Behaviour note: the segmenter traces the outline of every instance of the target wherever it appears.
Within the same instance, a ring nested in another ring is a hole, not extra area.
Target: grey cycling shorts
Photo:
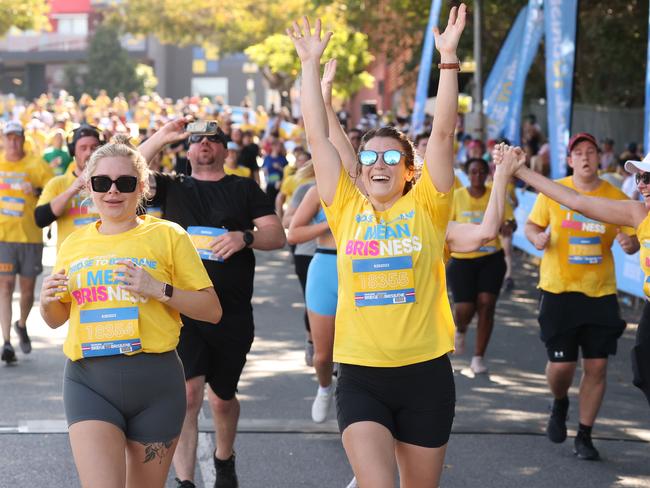
[[[80,421],[97,420],[112,423],[123,431],[127,439],[147,443],[171,441],[180,435],[186,410],[185,380],[182,365],[175,351],[160,354],[142,353],[130,356],[120,355],[80,359],[76,361],[68,360],[65,366],[63,388],[65,410],[68,426]]]

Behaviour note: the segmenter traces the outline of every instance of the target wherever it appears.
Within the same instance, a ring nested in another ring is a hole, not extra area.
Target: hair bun
[[[133,145],[129,136],[125,134],[116,134],[111,138],[110,142],[113,144],[122,144],[134,149],[135,149],[135,146]]]

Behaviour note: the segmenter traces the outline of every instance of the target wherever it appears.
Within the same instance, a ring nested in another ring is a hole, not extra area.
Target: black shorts
[[[578,351],[580,348],[584,359],[600,359],[616,354],[618,340],[627,325],[621,318],[617,298],[615,294],[598,297],[590,297],[578,292],[568,292],[557,294],[541,290],[540,305],[538,320],[540,327],[540,337],[546,346],[549,362],[575,362],[578,358]]]
[[[447,279],[452,293],[454,303],[470,302],[475,303],[479,293],[490,293],[498,296],[501,289],[506,271],[506,264],[503,250],[481,257],[469,259],[462,259],[452,258],[447,268]]]
[[[217,396],[224,400],[231,400],[235,395],[238,383],[254,338],[254,325],[252,313],[224,316],[219,324],[212,324],[194,320],[184,316],[177,350],[183,364],[186,379],[202,376],[206,376],[206,381]]]
[[[650,303],[646,301],[640,321],[637,330],[635,345],[632,350],[632,358],[633,380],[634,385],[641,389],[650,404]]]
[[[336,390],[336,398],[338,422],[341,433],[353,423],[364,421],[376,422],[386,427],[398,441],[419,446],[431,448],[441,447],[448,442],[455,412],[455,385],[449,357],[445,355],[436,359],[401,367],[370,367],[346,364],[340,365]]]

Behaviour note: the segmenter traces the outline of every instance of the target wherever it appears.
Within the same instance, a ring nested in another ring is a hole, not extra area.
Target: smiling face
[[[587,140],[583,140],[574,145],[567,160],[569,165],[574,170],[574,176],[583,180],[588,181],[592,180],[598,177],[599,159],[599,155],[598,150],[594,144]]]
[[[406,182],[412,180],[414,175],[414,170],[406,167],[406,159],[403,155],[398,165],[390,166],[385,163],[381,154],[373,165],[367,166],[361,165],[361,178],[370,199],[383,204],[395,201],[403,195]],[[380,153],[390,150],[404,151],[402,144],[393,137],[378,137],[368,140],[362,148],[362,150],[371,150]]]
[[[144,190],[144,185],[142,181],[138,181],[135,192],[123,193],[119,191],[114,182],[106,193],[95,192],[89,183],[92,200],[99,213],[101,220],[105,222],[121,222],[126,220],[133,219],[136,215],[136,211]],[[103,175],[115,180],[121,176],[139,176],[130,159],[126,157],[117,156],[115,157],[105,157],[99,160],[94,170],[90,176],[96,176]]]

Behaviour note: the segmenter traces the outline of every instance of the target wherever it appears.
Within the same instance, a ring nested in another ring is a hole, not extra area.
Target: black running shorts
[[[127,439],[145,443],[172,441],[180,435],[186,411],[185,384],[182,365],[175,350],[161,354],[141,353],[130,356],[120,355],[82,359],[75,361],[67,360],[64,372],[63,392],[65,410],[68,426],[80,421],[97,420],[112,423],[124,432]]]
[[[621,318],[616,294],[599,297],[591,297],[575,292],[568,292],[556,294],[541,290],[540,305],[538,320],[540,327],[540,337],[546,346],[549,362],[577,362],[579,349],[584,359],[601,359],[616,354],[618,340],[627,325]]]
[[[219,324],[213,324],[194,320],[184,316],[177,350],[183,363],[186,380],[203,375],[215,394],[223,400],[230,400],[236,395],[238,383],[254,338],[254,325],[252,312],[239,315],[232,315],[224,316]]]
[[[341,364],[339,369],[336,396],[338,423],[341,434],[349,426],[357,422],[368,421],[379,423],[387,428],[397,441],[429,448],[435,448],[443,446],[447,443],[450,435],[455,409],[455,387],[451,365],[448,357],[445,355],[436,359],[403,367],[385,368]]]
[[[501,289],[506,271],[506,264],[503,250],[477,258],[465,259],[452,258],[447,268],[447,280],[452,293],[454,303],[462,303],[466,302],[475,303],[479,293],[489,293],[498,296]]]

